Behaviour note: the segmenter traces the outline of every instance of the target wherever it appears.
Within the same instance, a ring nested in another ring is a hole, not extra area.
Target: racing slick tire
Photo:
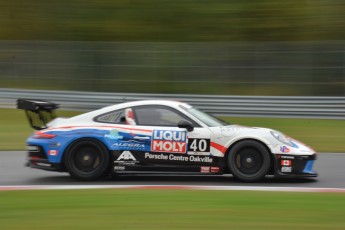
[[[227,163],[230,171],[235,178],[244,182],[253,182],[258,181],[264,178],[270,168],[270,164],[271,160],[270,154],[266,147],[262,144],[256,141],[252,140],[245,140],[236,144],[231,148],[227,159]]]
[[[67,149],[64,160],[67,170],[72,177],[79,180],[86,181],[90,181],[95,180],[99,178],[105,174],[107,170],[109,165],[109,161],[110,157],[108,151],[103,144],[98,141],[90,139],[83,139],[74,143]]]

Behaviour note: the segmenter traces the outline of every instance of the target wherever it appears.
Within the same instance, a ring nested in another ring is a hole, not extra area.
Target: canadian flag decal
[[[292,164],[291,160],[281,160],[281,165],[284,166],[291,166],[291,162]]]

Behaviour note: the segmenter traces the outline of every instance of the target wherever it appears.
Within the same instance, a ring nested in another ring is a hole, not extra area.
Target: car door
[[[207,128],[201,126],[196,122],[179,111],[171,107],[158,105],[146,105],[144,106],[133,107],[136,120],[136,128],[141,130],[152,130],[152,134],[150,142],[150,150],[142,152],[141,157],[141,161],[147,166],[155,166],[154,170],[171,171],[205,172],[211,169],[206,167],[215,163],[210,151],[211,135],[211,131]],[[179,128],[178,124],[180,120],[185,120],[191,123],[194,127],[193,131],[187,131],[186,128]],[[206,168],[201,168],[203,166]]]

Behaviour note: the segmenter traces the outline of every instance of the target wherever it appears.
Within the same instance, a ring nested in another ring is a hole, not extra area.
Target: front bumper
[[[275,177],[288,177],[292,178],[303,177],[317,177],[318,175],[313,169],[314,162],[316,161],[316,154],[310,155],[296,155],[280,154],[276,154],[275,156],[274,154],[275,168]]]

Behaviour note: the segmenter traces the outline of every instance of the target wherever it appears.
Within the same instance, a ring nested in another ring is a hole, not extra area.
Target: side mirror
[[[193,124],[188,121],[184,120],[181,120],[179,121],[177,126],[180,128],[186,128],[188,132],[190,132],[194,130]]]

